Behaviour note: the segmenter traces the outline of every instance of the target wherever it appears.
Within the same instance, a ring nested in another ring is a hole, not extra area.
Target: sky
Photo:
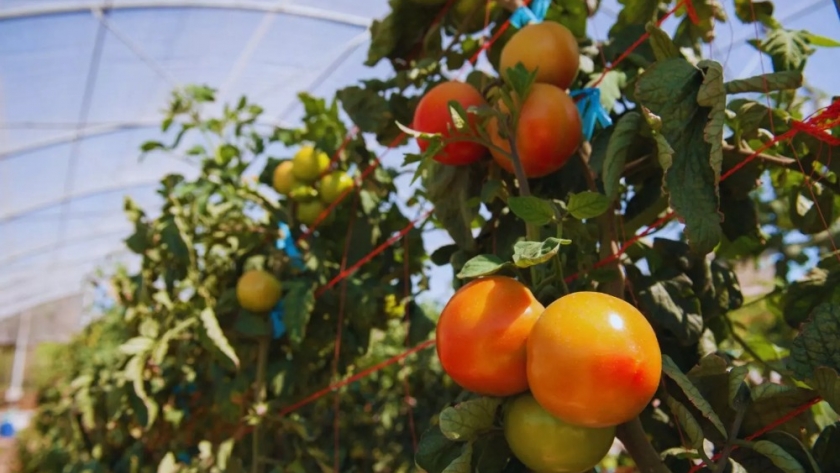
[[[155,1],[113,0],[118,8],[100,16],[95,8],[103,2],[75,0],[46,1],[0,0],[0,318],[7,317],[38,302],[79,291],[95,267],[124,259],[121,240],[131,232],[122,212],[122,197],[127,194],[149,209],[159,204],[153,190],[159,178],[170,171],[193,175],[196,167],[180,159],[155,154],[140,162],[138,147],[145,140],[159,138],[160,113],[173,86],[199,82],[219,89],[221,101],[234,101],[243,93],[264,106],[268,122],[296,126],[302,114],[294,96],[303,89],[323,98],[358,80],[388,75],[390,67],[384,62],[373,68],[362,66],[369,45],[364,24],[387,13],[387,0],[230,1],[210,0]],[[757,34],[754,26],[741,24],[731,12],[731,0],[724,0],[731,22],[718,26],[716,40],[709,49],[711,58],[724,63],[726,79],[747,77],[772,68],[746,41]],[[840,39],[840,21],[831,0],[778,0],[776,16],[788,27]],[[837,93],[834,66],[840,59],[840,48],[817,50],[805,72],[809,85]],[[451,293],[451,267],[431,268],[432,287],[422,298],[444,302]],[[616,0],[606,0],[589,27],[590,36],[603,39],[620,8]],[[430,231],[424,236],[428,252],[451,242],[444,231]],[[400,168],[404,153],[417,150],[411,145],[383,155],[384,166]],[[398,185],[400,201],[405,201],[411,193],[407,175]],[[178,4],[221,6],[235,4],[244,8],[178,8]],[[673,32],[674,22],[665,22],[664,29]],[[168,8],[150,8],[157,4],[168,4]],[[276,12],[264,11],[269,2]]]

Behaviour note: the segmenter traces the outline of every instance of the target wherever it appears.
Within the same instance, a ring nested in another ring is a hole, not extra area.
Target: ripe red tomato
[[[597,465],[606,456],[614,441],[616,427],[592,428],[570,424],[548,413],[529,392],[505,402],[503,420],[504,435],[513,454],[529,469],[542,473],[578,473],[586,471]]]
[[[522,104],[515,137],[517,152],[527,177],[532,178],[542,177],[561,169],[574,154],[582,141],[582,122],[576,105],[569,95],[557,87],[548,84],[534,83],[531,88],[528,96]],[[488,121],[488,132],[494,145],[510,152],[511,148],[509,141],[500,135],[497,121],[492,119]],[[490,150],[494,159],[501,167],[509,172],[514,173],[513,161],[507,156],[492,148]],[[508,111],[500,104],[501,111]]]
[[[655,333],[647,320],[635,307],[623,300],[603,293],[582,291],[566,295],[549,305],[535,324],[527,342],[527,370],[530,389],[537,401],[551,414],[572,424],[590,427],[613,426],[630,420],[639,414],[652,399],[660,381],[662,365],[661,352]]]
[[[510,277],[492,276],[475,280],[460,288],[449,301],[441,313],[436,330],[436,350],[443,368],[456,383],[465,389],[479,394],[493,396],[507,396],[527,391],[526,360],[525,343],[533,325],[544,308],[527,287]]]
[[[501,54],[499,70],[503,78],[508,68],[515,67],[520,61],[528,70],[536,71],[536,82],[551,84],[563,89],[569,88],[578,73],[580,56],[577,40],[568,28],[554,21],[545,21],[540,23],[527,25],[513,35],[505,45]]]
[[[418,131],[429,133],[440,133],[445,137],[450,136],[447,126],[455,132],[448,105],[449,101],[456,101],[466,109],[471,106],[478,106],[486,104],[485,99],[476,89],[467,83],[455,81],[448,81],[437,85],[428,91],[420,100],[415,110],[412,128]],[[477,161],[486,154],[486,147],[477,143],[466,141],[449,142],[433,159],[441,163],[451,165],[466,165]],[[429,141],[417,138],[419,148],[424,152],[428,147]],[[470,115],[470,125],[474,124],[475,118]]]

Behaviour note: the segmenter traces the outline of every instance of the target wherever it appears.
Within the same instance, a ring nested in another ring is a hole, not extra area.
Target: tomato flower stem
[[[617,427],[616,435],[632,458],[636,464],[640,473],[673,473],[663,462],[658,454],[649,441],[638,416],[633,419]]]

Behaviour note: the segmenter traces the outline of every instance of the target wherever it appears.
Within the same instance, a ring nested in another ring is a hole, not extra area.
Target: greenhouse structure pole
[[[31,311],[27,310],[21,316],[19,320],[18,331],[13,362],[11,377],[8,389],[5,394],[5,401],[8,403],[15,403],[21,400],[23,396],[23,384],[25,367],[29,341],[32,315]]]

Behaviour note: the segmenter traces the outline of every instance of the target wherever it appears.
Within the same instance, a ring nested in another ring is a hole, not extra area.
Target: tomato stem
[[[663,462],[659,455],[649,441],[638,416],[634,419],[617,427],[616,435],[632,458],[636,464],[640,473],[673,473]]]
[[[514,121],[512,128],[508,134],[508,138],[511,150],[510,155],[513,165],[516,177],[519,184],[519,195],[522,197],[527,197],[531,195],[528,179],[521,161],[518,155],[516,144],[516,135],[515,131],[518,124]],[[530,241],[540,241],[540,236],[539,228],[536,225],[526,222],[526,238]],[[532,286],[538,284],[537,268],[534,266],[530,266],[531,282]]]
[[[255,391],[256,395],[255,404],[258,406],[264,402],[266,397],[266,388],[265,384],[267,360],[270,340],[268,337],[260,337],[258,348],[257,371],[255,383]],[[252,448],[252,458],[251,473],[258,473],[262,470],[261,455],[261,433],[262,419],[260,419],[255,426],[253,431]]]

